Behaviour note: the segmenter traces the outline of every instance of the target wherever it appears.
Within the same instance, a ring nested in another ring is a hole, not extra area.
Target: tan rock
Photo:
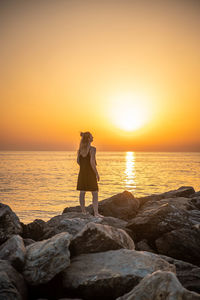
[[[200,300],[200,295],[196,293],[186,290],[181,284],[174,273],[170,272],[157,271],[152,274],[150,274],[143,278],[137,286],[133,288],[130,292],[116,299],[117,300]]]
[[[107,299],[112,300],[129,291],[130,291],[131,287],[137,285],[142,278],[151,273],[157,270],[175,271],[175,267],[152,253],[145,252],[125,249],[118,250],[114,250],[103,252],[86,254],[82,254],[71,259],[71,265],[62,272],[63,278],[63,286],[74,295],[72,297],[79,297],[84,299],[93,300]]]
[[[51,280],[54,276],[66,268],[70,263],[70,253],[68,249],[71,237],[69,233],[64,232],[56,235],[49,239],[42,241],[34,243],[26,247],[27,252],[26,253],[25,264],[23,273],[24,277],[28,283],[32,285],[36,285],[46,283]]]
[[[93,223],[94,222],[89,222],[91,223],[86,224],[84,228],[73,238],[70,244],[70,252],[74,255],[78,255],[83,253],[87,253],[102,252],[104,251],[120,249],[120,248],[135,249],[134,243],[130,236],[123,230],[115,228],[111,226]]]

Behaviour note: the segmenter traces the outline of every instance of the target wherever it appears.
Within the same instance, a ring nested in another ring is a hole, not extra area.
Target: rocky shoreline
[[[95,300],[143,300],[166,299],[174,300],[178,299],[200,299],[200,191],[196,193],[193,187],[181,187],[175,190],[136,199],[131,192],[125,191],[99,202],[99,211],[105,218],[97,218],[93,216],[92,204],[87,207],[88,214],[84,215],[80,212],[80,207],[66,207],[62,214],[54,217],[46,222],[38,219],[28,224],[23,224],[9,206],[0,203],[0,300],[62,300],[72,299]]]

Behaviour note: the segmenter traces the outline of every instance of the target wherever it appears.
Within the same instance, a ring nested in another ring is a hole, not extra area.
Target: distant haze
[[[76,150],[79,144],[80,131],[90,131],[94,137],[93,143],[98,150],[107,151],[200,151],[200,1],[162,1],[135,0],[79,1],[75,0],[41,1],[30,0],[28,1],[0,1],[0,150]]]

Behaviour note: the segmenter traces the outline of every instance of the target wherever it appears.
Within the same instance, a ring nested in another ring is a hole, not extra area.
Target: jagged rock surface
[[[70,244],[70,250],[71,254],[75,255],[79,255],[85,253],[104,252],[104,251],[120,249],[120,248],[135,249],[134,243],[130,236],[123,230],[112,227],[107,225],[97,224],[91,222],[86,224],[84,228],[73,238]]]
[[[181,284],[174,273],[158,271],[148,275],[140,281],[141,282],[128,293],[116,299],[117,300],[154,300],[158,299],[169,300],[199,300],[200,296],[196,293],[186,290]]]

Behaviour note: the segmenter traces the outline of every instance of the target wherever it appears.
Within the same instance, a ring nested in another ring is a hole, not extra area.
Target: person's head
[[[83,156],[87,155],[90,145],[93,140],[93,138],[92,134],[88,131],[86,132],[80,132],[81,139],[80,144],[79,150],[80,154],[84,155]]]

